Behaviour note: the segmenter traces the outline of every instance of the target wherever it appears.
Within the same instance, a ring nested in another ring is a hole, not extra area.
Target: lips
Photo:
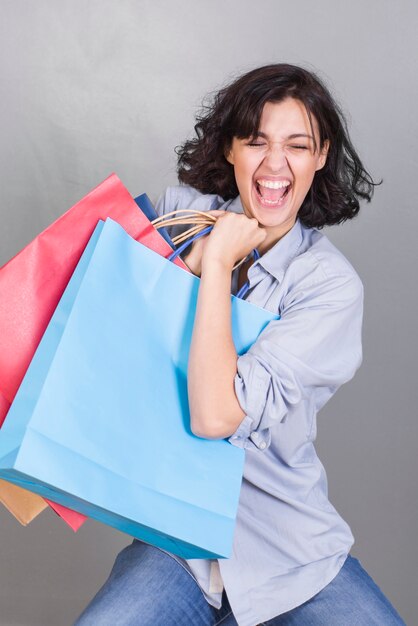
[[[260,178],[256,180],[255,185],[256,192],[259,202],[264,206],[272,208],[281,206],[284,202],[292,186],[290,179],[280,179]]]

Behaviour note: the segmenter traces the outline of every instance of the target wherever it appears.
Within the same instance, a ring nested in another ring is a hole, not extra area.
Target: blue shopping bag
[[[156,211],[147,194],[143,193],[134,199],[136,203],[141,210],[144,214],[151,222],[159,217]],[[174,249],[175,247],[167,231],[167,229],[162,226],[159,227],[159,232],[171,247]]]
[[[109,220],[99,223],[47,328],[0,432],[0,477],[8,480],[152,544],[187,558],[217,558],[230,556],[245,453],[225,440],[201,440],[190,432],[186,374],[199,279],[135,241],[115,222]],[[246,351],[266,324],[276,316],[232,296],[233,336],[238,353]]]

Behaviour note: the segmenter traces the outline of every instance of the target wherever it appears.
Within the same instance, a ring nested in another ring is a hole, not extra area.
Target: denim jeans
[[[209,604],[191,574],[173,558],[156,548],[136,540],[119,554],[107,581],[73,626],[217,626],[238,626],[224,591],[222,607],[218,610]],[[349,555],[339,573],[324,589],[299,607],[264,622],[265,626],[367,626],[406,625],[393,607],[361,565],[359,561]]]

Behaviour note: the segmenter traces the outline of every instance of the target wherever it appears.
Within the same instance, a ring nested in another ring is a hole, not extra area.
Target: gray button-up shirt
[[[239,626],[253,626],[300,605],[317,593],[334,578],[342,566],[353,543],[353,537],[349,527],[328,500],[326,474],[314,448],[317,413],[343,383],[351,379],[362,360],[361,335],[363,290],[361,282],[351,265],[323,233],[303,226],[298,220],[293,228],[254,264],[248,270],[250,289],[245,299],[281,316],[280,320],[270,322],[246,354],[239,357],[235,386],[237,398],[246,415],[236,431],[229,439],[232,444],[245,448],[246,458],[235,532],[232,557],[221,560],[183,560],[175,557],[193,575],[209,602],[219,608],[224,587]],[[157,203],[157,211],[160,215],[175,209],[211,210],[220,209],[243,213],[239,197],[226,203],[217,195],[204,195],[187,186],[170,187]],[[232,277],[232,292],[236,291],[238,277],[236,270]],[[180,231],[171,229],[172,236]]]

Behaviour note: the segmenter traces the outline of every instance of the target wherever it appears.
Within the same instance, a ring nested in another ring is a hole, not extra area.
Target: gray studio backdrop
[[[352,527],[356,540],[353,554],[359,558],[410,625],[418,624],[416,564],[418,560],[416,479],[417,473],[416,357],[418,353],[416,336],[417,130],[416,2],[373,0],[342,3],[331,0],[304,1],[186,0],[153,2],[137,0],[0,0],[1,130],[0,169],[0,263],[5,262],[51,222],[114,170],[134,195],[147,191],[153,200],[176,179],[174,147],[192,132],[194,114],[203,96],[239,72],[270,62],[288,61],[316,69],[331,86],[349,116],[352,138],[373,176],[385,179],[372,201],[352,223],[328,229],[329,236],[353,263],[365,284],[364,363],[357,374],[320,413],[318,424],[318,450],[328,473],[331,500]],[[104,580],[117,552],[131,540],[126,536],[91,520],[75,535],[49,509],[25,529],[2,507],[0,511],[0,625],[68,626]]]

